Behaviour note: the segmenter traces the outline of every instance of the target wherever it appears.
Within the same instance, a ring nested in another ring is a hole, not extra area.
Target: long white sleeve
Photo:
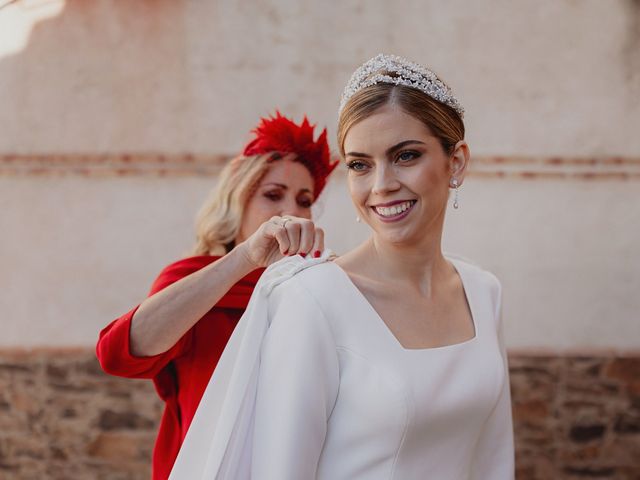
[[[170,480],[249,480],[252,471],[251,456],[257,387],[260,370],[260,355],[263,342],[269,329],[271,305],[276,305],[271,300],[271,291],[277,299],[276,287],[294,276],[297,272],[326,261],[332,256],[327,249],[320,258],[304,259],[298,256],[286,258],[270,266],[262,276],[256,287],[246,310],[235,329],[218,363],[200,403],[170,475]]]
[[[271,323],[262,347],[255,411],[255,423],[252,458],[252,478],[258,480],[315,480],[318,462],[326,435],[327,423],[337,396],[339,379],[338,362],[335,343],[330,327],[314,297],[295,278],[274,289],[271,295],[269,311]]]
[[[484,426],[476,447],[471,475],[471,479],[484,480],[488,479],[503,480],[511,480],[515,477],[513,427],[508,362],[503,332],[502,312],[502,287],[496,278],[497,285],[496,306],[495,315],[498,341],[504,369],[503,377],[503,385],[497,403],[491,413]]]

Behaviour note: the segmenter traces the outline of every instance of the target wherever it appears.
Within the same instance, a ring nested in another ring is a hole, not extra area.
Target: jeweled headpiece
[[[430,70],[418,64],[395,55],[379,54],[365,63],[356,70],[347,84],[341,98],[339,112],[341,112],[349,99],[357,92],[367,87],[380,83],[385,83],[405,86],[417,89],[436,100],[453,108],[462,118],[464,114],[464,109],[453,95],[451,89]]]
[[[287,153],[296,153],[296,161],[302,163],[310,172],[314,180],[314,196],[318,198],[325,185],[328,177],[338,164],[337,160],[332,163],[327,137],[326,127],[316,141],[313,139],[315,125],[311,125],[305,115],[300,126],[276,111],[275,117],[261,118],[260,124],[251,131],[257,136],[247,144],[242,153],[246,156],[250,156],[272,152]]]

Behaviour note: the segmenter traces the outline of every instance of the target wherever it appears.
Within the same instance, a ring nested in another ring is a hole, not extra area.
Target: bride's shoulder
[[[458,271],[464,270],[468,278],[485,286],[491,290],[492,294],[498,295],[502,288],[501,283],[498,277],[490,270],[482,266],[476,262],[467,258],[457,254],[445,253],[445,257],[450,261],[451,261]]]
[[[320,257],[316,258],[310,257],[304,257],[297,255],[290,257],[286,257],[268,267],[260,279],[261,287],[266,289],[268,294],[274,290],[285,291],[292,288],[296,285],[309,288],[311,286],[315,285],[319,287],[331,281],[332,276],[336,274],[331,263],[335,256],[333,252],[329,250],[325,250]]]
[[[261,278],[254,295],[266,296],[269,315],[273,323],[294,331],[314,331],[328,328],[332,331],[331,325],[334,311],[332,305],[334,299],[331,292],[336,292],[337,278],[331,255],[324,254],[319,258],[288,257],[277,262],[268,268]]]

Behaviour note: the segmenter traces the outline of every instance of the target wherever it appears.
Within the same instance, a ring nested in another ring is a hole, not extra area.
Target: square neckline
[[[458,260],[445,256],[445,259],[452,265],[459,277],[462,285],[463,291],[469,310],[474,330],[474,336],[464,341],[450,344],[432,347],[414,348],[409,348],[404,346],[390,328],[366,297],[355,284],[344,269],[333,261],[327,262],[334,265],[341,273],[347,284],[354,290],[356,295],[371,312],[376,320],[391,338],[391,341],[401,350],[405,352],[441,351],[451,349],[475,343],[479,335],[479,331],[477,317],[477,311],[474,307],[469,289],[468,279],[466,279],[461,267],[462,261],[458,265]]]

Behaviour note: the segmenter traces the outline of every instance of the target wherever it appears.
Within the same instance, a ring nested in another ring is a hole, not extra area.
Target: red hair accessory
[[[305,115],[300,126],[276,111],[275,117],[261,118],[260,124],[252,131],[257,137],[247,144],[243,152],[244,156],[250,156],[272,152],[293,153],[297,155],[296,160],[303,164],[310,172],[314,180],[314,197],[318,198],[326,183],[326,179],[338,164],[338,160],[331,164],[330,150],[326,139],[327,133],[326,127],[315,142],[313,138],[315,125],[311,125]]]

